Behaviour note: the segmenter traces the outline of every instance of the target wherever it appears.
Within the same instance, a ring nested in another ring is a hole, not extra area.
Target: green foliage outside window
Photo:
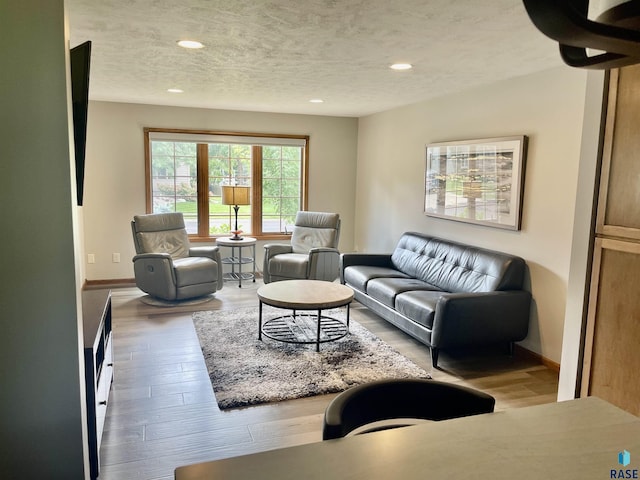
[[[198,150],[196,142],[159,141],[150,140],[153,212],[173,211],[182,212],[186,218],[198,222]],[[296,213],[302,206],[302,177],[303,147],[297,146],[260,146],[262,177],[262,231],[278,233],[293,223]],[[227,234],[235,218],[231,206],[221,204],[221,185],[252,185],[252,145],[211,142],[208,146],[205,161],[208,177],[207,187],[209,198],[208,207],[208,230],[210,235]],[[252,206],[241,206],[238,219],[239,228],[250,234]]]

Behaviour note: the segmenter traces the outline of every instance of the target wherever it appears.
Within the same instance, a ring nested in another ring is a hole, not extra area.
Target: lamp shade
[[[250,205],[250,187],[246,186],[222,186],[222,205]]]

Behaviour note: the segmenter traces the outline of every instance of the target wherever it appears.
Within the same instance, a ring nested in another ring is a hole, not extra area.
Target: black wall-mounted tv
[[[87,118],[89,94],[89,80],[91,49],[91,42],[87,41],[71,49],[70,55],[73,121],[75,156],[76,182],[77,190],[77,204],[81,206],[83,201],[85,161],[87,123]]]

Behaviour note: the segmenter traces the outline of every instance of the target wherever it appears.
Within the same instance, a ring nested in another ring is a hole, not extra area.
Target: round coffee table
[[[332,282],[313,280],[286,280],[267,284],[259,288],[257,292],[259,300],[259,327],[258,337],[261,341],[263,335],[274,340],[290,343],[315,344],[318,352],[321,343],[337,340],[345,336],[349,329],[349,307],[354,295],[353,290],[346,286]],[[292,315],[282,315],[263,322],[263,304],[278,308],[293,310]],[[326,315],[322,315],[322,310],[346,306],[346,322],[337,319]],[[301,314],[297,311],[312,311],[313,313]]]

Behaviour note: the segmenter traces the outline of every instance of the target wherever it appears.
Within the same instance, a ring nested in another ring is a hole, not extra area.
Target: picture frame
[[[515,136],[446,142],[428,144],[426,148],[425,193],[424,213],[428,216],[512,230],[521,230],[521,217],[528,138],[522,135]]]

